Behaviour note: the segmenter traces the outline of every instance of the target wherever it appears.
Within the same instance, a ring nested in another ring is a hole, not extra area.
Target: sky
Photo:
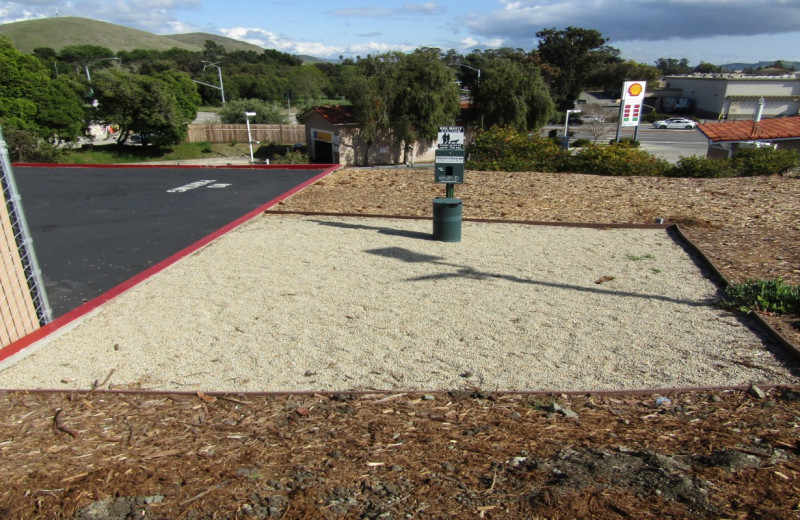
[[[652,65],[659,58],[687,58],[692,66],[704,61],[715,64],[783,60],[800,62],[800,0],[460,0],[456,1],[328,0],[220,0],[27,0],[15,1],[1,0],[0,5],[0,24],[56,16],[77,16],[105,21],[162,35],[193,32],[218,34],[293,54],[303,54],[332,59],[361,56],[395,50],[408,51],[424,46],[453,49],[464,55],[474,50],[508,47],[530,50],[537,48],[536,32],[546,28],[564,29],[569,26],[595,29],[610,40],[607,44],[620,50],[622,58]]]

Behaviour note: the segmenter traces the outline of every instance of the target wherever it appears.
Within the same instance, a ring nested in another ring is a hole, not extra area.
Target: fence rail
[[[246,125],[238,124],[189,124],[187,142],[230,143],[235,142],[248,143],[248,134]],[[251,124],[251,136],[253,140],[265,144],[275,143],[280,144],[292,144],[301,143],[306,145],[305,125]]]

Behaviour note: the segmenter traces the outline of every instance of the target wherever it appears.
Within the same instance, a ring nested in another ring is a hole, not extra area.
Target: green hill
[[[59,52],[64,46],[81,45],[99,45],[115,51],[140,49],[155,50],[167,50],[176,47],[193,51],[201,51],[206,40],[211,40],[229,50],[252,50],[259,53],[263,51],[261,47],[218,35],[198,33],[163,36],[102,21],[76,17],[59,17],[29,20],[0,25],[0,34],[9,37],[16,47],[24,53],[31,53],[36,47],[49,47]]]
[[[201,50],[208,39],[219,45],[224,47],[226,51],[234,51],[238,50],[247,51],[253,51],[261,54],[265,49],[256,45],[218,35],[206,33],[185,33],[181,34],[167,35],[162,37],[177,41],[184,45],[188,45]]]

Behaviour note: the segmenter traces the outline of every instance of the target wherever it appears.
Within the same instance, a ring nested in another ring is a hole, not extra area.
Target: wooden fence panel
[[[39,321],[18,249],[17,236],[12,225],[6,206],[5,196],[0,189],[0,348],[21,338],[39,328]]]
[[[237,124],[189,124],[187,142],[229,143],[236,142],[243,143],[248,143],[247,125]],[[305,125],[250,124],[252,139],[262,144],[293,144],[300,143],[306,145]]]

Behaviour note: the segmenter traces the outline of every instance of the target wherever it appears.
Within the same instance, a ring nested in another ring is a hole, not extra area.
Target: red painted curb
[[[90,312],[161,271],[246,222],[262,214],[268,209],[328,175],[339,168],[338,165],[289,165],[296,167],[290,169],[318,169],[322,167],[327,167],[324,171],[289,191],[284,193],[201,239],[189,246],[93,299],[31,333],[4,347],[0,348],[0,363],[14,355],[19,353],[33,344]],[[42,166],[52,167],[53,165],[46,164]],[[264,165],[267,169],[271,166]],[[278,169],[288,169],[282,167]]]
[[[289,169],[323,169],[338,168],[342,165],[334,164],[262,164],[213,165],[194,164],[177,164],[173,165],[155,164],[73,164],[51,163],[13,163],[12,166],[29,167],[70,168],[93,168],[116,169],[130,169],[134,168],[149,169],[170,169],[179,168],[202,169]]]

